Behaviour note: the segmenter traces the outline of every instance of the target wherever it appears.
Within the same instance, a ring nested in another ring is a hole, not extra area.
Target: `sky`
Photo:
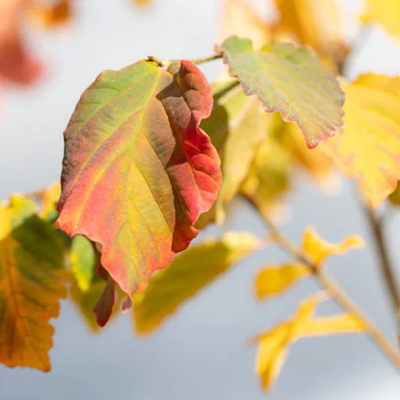
[[[134,336],[130,315],[121,316],[98,336],[90,334],[77,312],[68,301],[62,303],[61,317],[55,321],[54,347],[51,351],[52,371],[47,374],[27,369],[9,369],[0,365],[0,400],[81,400],[85,399],[152,400],[221,400],[296,399],[301,400],[398,399],[400,380],[397,372],[375,346],[364,336],[350,335],[301,340],[293,345],[283,371],[271,393],[262,393],[253,371],[256,348],[247,345],[247,339],[293,312],[298,301],[319,288],[315,283],[303,281],[286,295],[263,303],[257,302],[253,293],[254,275],[264,264],[288,260],[278,248],[267,248],[243,262],[182,307],[156,334],[144,339]],[[196,58],[211,54],[218,37],[217,25],[222,2],[217,0],[155,0],[150,8],[134,8],[129,0],[86,0],[77,3],[77,19],[71,28],[52,33],[27,30],[29,43],[46,61],[46,77],[32,89],[8,88],[1,99],[0,118],[0,198],[5,199],[12,193],[34,191],[59,179],[63,147],[62,133],[82,92],[103,69],[119,69],[151,54],[163,59]],[[305,226],[312,225],[326,240],[339,241],[348,234],[359,233],[367,242],[367,249],[331,260],[328,270],[358,304],[374,319],[391,340],[395,341],[395,331],[389,304],[382,288],[370,237],[362,213],[355,200],[353,182],[343,180],[341,193],[328,197],[305,179],[300,179],[290,203],[292,218],[283,228],[288,236],[298,243]],[[352,61],[348,73],[348,79],[356,78],[358,74],[371,71],[393,75],[400,74],[400,45],[378,28],[374,28]],[[229,221],[227,229],[248,230],[263,238],[266,233],[261,223],[243,204],[238,203],[234,219]],[[351,23],[363,1],[343,1],[339,2],[347,14],[346,28],[349,39],[356,33]],[[390,227],[393,257],[399,257],[400,250],[395,241],[400,218],[395,217]],[[214,81],[222,69],[216,62],[202,68],[209,79]],[[253,2],[266,17],[270,8],[262,0]],[[338,311],[328,302],[321,312]],[[199,240],[218,231],[214,230],[203,232]]]

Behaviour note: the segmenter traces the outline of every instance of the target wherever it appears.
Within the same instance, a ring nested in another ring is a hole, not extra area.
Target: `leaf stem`
[[[215,60],[220,59],[223,57],[221,54],[216,54],[211,56],[196,59],[190,60],[188,60],[192,62],[192,63],[197,65],[200,64],[208,62]]]
[[[300,263],[311,269],[313,275],[338,304],[344,309],[356,316],[365,326],[369,336],[377,346],[392,362],[400,371],[400,357],[396,349],[375,324],[350,298],[340,287],[334,280],[326,275],[323,270],[313,263],[303,251],[292,244],[276,226],[264,212],[262,216],[267,227],[271,234],[273,239],[290,255],[296,259]],[[246,198],[254,208],[256,207],[252,199]]]
[[[400,330],[400,295],[396,280],[393,266],[389,255],[389,251],[385,240],[382,220],[377,215],[375,211],[367,205],[363,205],[364,211],[372,232],[380,263],[381,272],[387,288],[387,291],[393,306],[398,327],[398,333]]]
[[[196,65],[223,58],[221,54],[214,54],[214,55],[206,57],[196,59],[188,60],[189,61]],[[163,67],[167,66],[172,63],[176,62],[180,62],[182,60],[160,60],[155,56],[148,56],[148,61],[151,61],[156,63],[159,67]]]

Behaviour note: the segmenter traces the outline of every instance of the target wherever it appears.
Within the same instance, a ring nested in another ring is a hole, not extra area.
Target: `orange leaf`
[[[59,311],[59,300],[66,297],[64,265],[64,245],[53,226],[47,222],[38,218],[36,214],[36,207],[34,203],[21,196],[13,196],[7,208],[0,205],[0,335],[0,361],[9,367],[29,367],[46,371],[50,371],[50,362],[48,353],[52,346],[52,336],[55,330],[49,323],[49,319],[58,317]]]

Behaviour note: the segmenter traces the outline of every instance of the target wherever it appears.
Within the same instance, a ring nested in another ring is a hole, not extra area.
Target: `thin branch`
[[[275,225],[266,214],[262,216],[268,229],[271,233],[273,238],[285,251],[299,262],[311,269],[313,275],[339,305],[344,309],[356,316],[365,325],[368,335],[378,347],[392,362],[400,371],[400,357],[396,349],[369,317],[354,303],[335,281],[326,275],[321,268],[314,264],[302,250],[293,245]],[[246,198],[254,208],[255,205],[252,199]]]
[[[221,54],[216,54],[211,56],[196,59],[188,60],[189,61],[196,65],[223,58]],[[180,60],[160,60],[155,56],[148,56],[148,61],[150,61],[155,62],[158,66],[163,67],[167,66],[172,63],[182,61]]]
[[[400,295],[399,288],[397,284],[393,266],[389,255],[389,251],[385,240],[382,219],[378,217],[375,211],[367,205],[363,205],[364,211],[372,232],[380,263],[380,267],[383,278],[386,285],[388,294],[395,312],[398,329],[400,329]]]

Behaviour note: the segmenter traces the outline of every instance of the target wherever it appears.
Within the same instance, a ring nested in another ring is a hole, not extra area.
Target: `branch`
[[[342,290],[338,284],[324,273],[322,269],[315,265],[303,251],[292,244],[267,216],[264,213],[262,216],[268,229],[271,233],[272,237],[287,253],[293,257],[300,263],[308,267],[311,271],[313,275],[339,305],[344,309],[356,316],[365,326],[369,336],[377,346],[392,362],[400,371],[400,356],[395,348],[391,343],[374,323]],[[249,198],[245,199],[258,211],[256,204]]]
[[[196,65],[223,58],[221,54],[216,54],[211,56],[196,59],[188,60],[189,61]],[[176,62],[180,62],[182,60],[160,60],[155,56],[148,56],[148,61],[151,61],[156,63],[159,67],[163,67],[167,66],[172,63]]]
[[[376,214],[374,210],[365,204],[363,208],[371,230],[375,243],[376,251],[377,251],[380,263],[380,269],[386,285],[388,294],[392,303],[395,313],[398,328],[400,331],[400,293],[397,284],[393,266],[390,259],[389,253],[384,236],[382,221]]]

